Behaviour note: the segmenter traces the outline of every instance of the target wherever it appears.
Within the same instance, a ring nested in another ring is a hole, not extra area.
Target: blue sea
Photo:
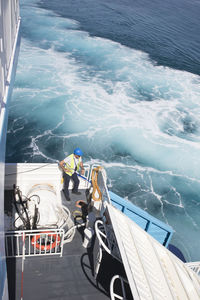
[[[21,47],[15,85],[9,113],[6,162],[56,162],[72,152],[75,147],[80,147],[84,152],[83,162],[91,164],[95,163],[103,165],[107,172],[109,189],[135,204],[161,220],[171,225],[175,232],[171,243],[180,248],[188,261],[200,261],[200,50],[200,0],[194,0],[66,0],[21,0],[22,36]]]

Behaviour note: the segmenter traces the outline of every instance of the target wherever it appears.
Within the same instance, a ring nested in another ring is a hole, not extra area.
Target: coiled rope
[[[92,170],[92,187],[93,185],[92,199],[95,201],[101,201],[102,197],[102,194],[100,189],[98,185],[98,175],[99,171],[103,168],[100,166],[97,167]],[[98,197],[95,196],[97,190],[98,194]]]

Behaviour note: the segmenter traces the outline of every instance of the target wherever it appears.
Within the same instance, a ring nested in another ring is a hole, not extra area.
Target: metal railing
[[[96,260],[95,274],[94,274],[96,279],[97,278],[101,263],[103,256],[103,250],[104,250],[109,254],[120,262],[122,262],[121,257],[116,239],[116,238],[112,229],[109,225],[105,226],[105,222],[104,224],[101,220],[97,220],[95,223],[95,232],[98,240],[99,246],[98,254],[97,255]]]
[[[127,293],[127,287],[129,287],[129,284],[127,280],[122,277],[118,275],[116,275],[111,279],[110,286],[110,292],[111,300],[129,300],[134,299],[131,297],[130,299],[130,294]],[[119,288],[115,290],[115,283],[118,282],[118,284],[120,287],[121,292],[119,295]]]
[[[98,219],[95,223],[95,230],[99,243],[107,253],[111,255],[119,261],[121,262],[122,261],[118,246],[114,232],[111,226],[107,225],[104,224],[103,221],[99,220]]]
[[[7,258],[18,257],[43,256],[41,255],[58,255],[62,256],[63,251],[64,231],[63,229],[51,229],[49,230],[32,230],[14,231],[10,231],[5,234],[5,249]]]
[[[186,263],[187,266],[191,269],[199,276],[200,276],[200,262],[189,262],[191,263]]]

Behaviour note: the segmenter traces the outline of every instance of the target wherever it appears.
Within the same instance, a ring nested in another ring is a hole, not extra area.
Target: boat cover
[[[200,277],[192,270],[172,253],[142,229],[133,221],[117,209],[110,204],[108,204],[108,209],[110,218],[117,241],[119,248],[122,260],[133,296],[134,300],[165,300],[177,299],[186,300],[195,300],[200,299]]]

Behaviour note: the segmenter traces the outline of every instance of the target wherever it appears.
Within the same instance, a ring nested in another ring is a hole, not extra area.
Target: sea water
[[[175,232],[171,243],[180,248],[188,261],[200,260],[200,81],[200,56],[199,52],[200,40],[200,26],[198,20],[200,9],[200,2],[195,0],[155,0],[151,1],[147,0],[70,0],[66,1],[50,0],[21,0],[22,32],[21,48],[14,92],[9,114],[6,158],[7,162],[55,162],[61,160],[73,151],[74,147],[80,147],[84,153],[83,159],[85,163],[103,165],[107,171],[109,189],[127,199],[156,217],[172,226]]]

